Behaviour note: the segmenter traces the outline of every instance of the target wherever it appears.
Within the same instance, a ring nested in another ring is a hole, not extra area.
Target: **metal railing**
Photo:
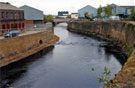
[[[38,31],[51,30],[53,26],[52,23],[48,23],[44,24],[39,24],[33,25],[35,24],[30,25],[26,25],[24,29],[22,30],[16,29],[14,30],[19,30],[19,33],[24,33],[28,31]],[[0,36],[2,36],[6,33],[10,31],[12,30],[10,30],[0,29]]]
[[[46,24],[42,24],[30,25],[26,25],[24,30],[27,31],[40,31],[52,29],[53,25],[52,27],[52,23],[48,23]]]

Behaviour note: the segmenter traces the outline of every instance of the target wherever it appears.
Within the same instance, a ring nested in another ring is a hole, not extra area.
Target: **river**
[[[104,86],[103,85],[99,83],[97,78],[99,77],[104,70],[104,66],[111,70],[111,75],[112,73],[111,79],[115,74],[119,72],[122,66],[121,62],[119,62],[118,58],[115,57],[115,55],[107,52],[104,47],[100,47],[101,44],[106,44],[106,42],[100,41],[97,40],[87,36],[74,33],[67,31],[67,24],[63,23],[62,23],[55,26],[54,30],[55,34],[59,36],[60,37],[60,41],[55,44],[56,45],[49,47],[46,51],[46,49],[40,52],[25,59],[7,66],[2,68],[0,68],[0,87],[7,88],[9,88],[6,86],[11,86],[14,88],[101,88]]]

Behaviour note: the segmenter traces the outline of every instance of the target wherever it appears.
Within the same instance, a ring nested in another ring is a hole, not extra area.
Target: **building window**
[[[22,11],[21,16],[22,21],[24,18],[24,13]]]
[[[21,23],[19,23],[19,28],[21,28]]]
[[[8,18],[8,12],[6,12],[6,18]]]
[[[14,26],[15,25],[11,24],[11,28],[14,28]]]
[[[1,18],[4,18],[5,15],[3,11],[1,14]]]
[[[7,25],[7,29],[10,29],[10,25],[8,23]]]
[[[15,19],[15,13],[13,11],[12,15],[12,19]]]
[[[15,25],[14,28],[17,28],[17,24],[13,24]]]
[[[16,11],[14,14],[14,19],[16,19]]]
[[[19,19],[21,19],[21,13],[19,11]]]
[[[22,27],[24,28],[24,23],[22,23]]]
[[[13,12],[10,13],[10,18],[13,19]]]
[[[2,28],[3,29],[5,29],[5,25],[3,23]]]

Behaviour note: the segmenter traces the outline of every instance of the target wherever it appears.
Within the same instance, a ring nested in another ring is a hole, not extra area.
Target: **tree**
[[[131,11],[131,15],[127,18],[129,18],[129,20],[135,21],[135,8],[132,8]]]
[[[71,15],[67,15],[66,19],[67,18],[71,18]]]
[[[56,16],[55,19],[64,19],[64,17],[62,17]]]
[[[44,23],[51,22],[53,21],[53,16],[51,15],[45,15],[44,18]]]
[[[98,18],[102,18],[102,14],[101,16],[102,11],[103,11],[101,6],[100,6],[97,11],[97,14]]]
[[[112,13],[112,9],[113,9],[111,5],[106,5],[108,6],[104,7],[105,16],[109,17],[113,15]]]
[[[93,20],[93,14],[89,14],[87,11],[84,15],[86,19],[91,20]]]

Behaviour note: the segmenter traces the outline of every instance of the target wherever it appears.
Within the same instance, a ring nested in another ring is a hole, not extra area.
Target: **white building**
[[[71,19],[73,19],[77,20],[78,18],[78,13],[71,13]]]

